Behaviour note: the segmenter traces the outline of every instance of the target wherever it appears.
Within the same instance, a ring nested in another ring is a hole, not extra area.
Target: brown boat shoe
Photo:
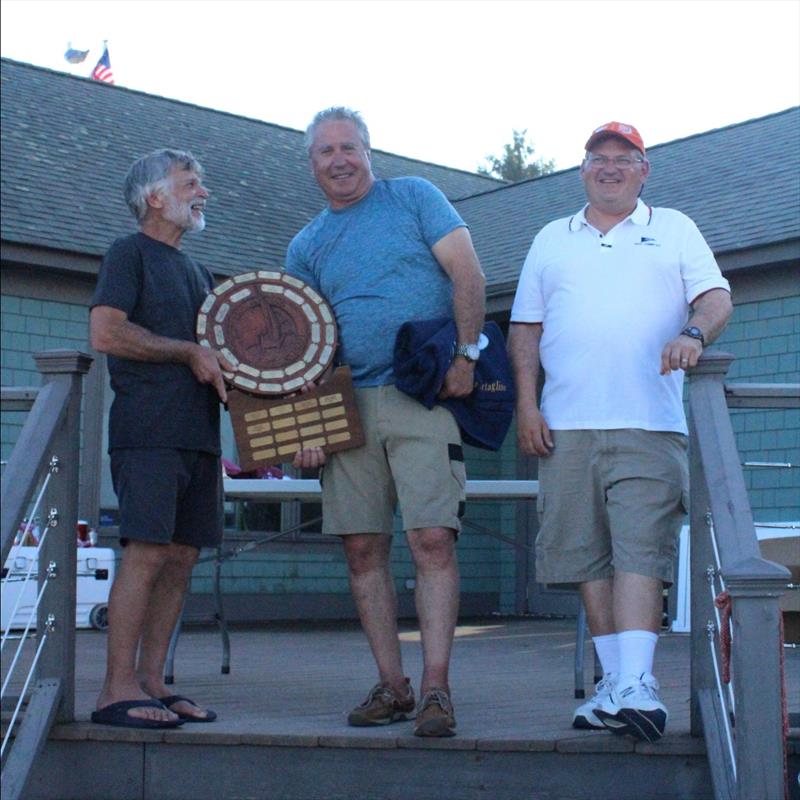
[[[417,711],[414,735],[422,737],[447,737],[455,735],[456,723],[452,703],[450,697],[449,690],[441,688],[433,688],[424,694],[420,701]]]
[[[349,725],[358,727],[386,725],[396,721],[400,721],[408,719],[409,714],[413,714],[415,706],[415,697],[409,678],[405,678],[407,691],[405,697],[400,696],[385,683],[378,683],[370,691],[365,701],[350,712],[347,720]]]

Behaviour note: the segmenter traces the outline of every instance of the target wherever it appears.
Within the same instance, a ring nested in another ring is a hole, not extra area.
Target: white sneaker
[[[614,705],[610,703],[610,696],[617,677],[615,673],[605,673],[603,677],[596,685],[593,697],[578,707],[573,714],[572,727],[579,729],[606,729],[604,723],[595,713],[599,708],[609,714],[616,714],[619,709]]]
[[[646,742],[655,742],[663,735],[668,717],[667,709],[660,700],[658,693],[659,683],[651,673],[643,673],[639,675],[624,675],[619,678],[603,708],[597,709],[596,714],[611,731],[618,734],[628,734]],[[616,713],[609,713],[608,706],[617,708]]]

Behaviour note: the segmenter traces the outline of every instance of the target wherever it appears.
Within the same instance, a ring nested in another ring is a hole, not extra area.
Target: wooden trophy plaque
[[[296,451],[318,445],[327,453],[363,445],[363,434],[354,398],[350,370],[344,366],[334,370],[329,380],[307,393],[295,394],[302,386],[320,378],[332,363],[337,343],[337,333],[333,315],[327,303],[310,287],[301,280],[277,271],[259,271],[241,274],[223,282],[208,296],[197,315],[197,337],[200,344],[220,351],[236,370],[223,373],[229,386],[228,405],[242,469],[247,470],[291,461]]]
[[[233,420],[240,466],[247,471],[260,467],[290,461],[298,450],[318,446],[328,453],[362,446],[364,439],[353,395],[351,375],[348,367],[338,367],[325,383],[306,393],[284,398],[269,400],[235,390],[229,391],[228,408]]]

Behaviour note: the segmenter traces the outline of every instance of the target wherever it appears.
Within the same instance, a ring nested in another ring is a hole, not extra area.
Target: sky
[[[800,105],[800,0],[331,0],[1,0],[0,53],[9,58],[88,77],[107,39],[116,85],[303,130],[318,109],[343,104],[361,111],[369,125],[373,148],[472,171],[512,139],[512,130],[527,130],[538,158],[553,159],[560,170],[579,164],[584,143],[593,129],[611,119],[631,123],[641,131],[647,147]],[[71,66],[63,56],[68,44],[91,52],[82,64]]]

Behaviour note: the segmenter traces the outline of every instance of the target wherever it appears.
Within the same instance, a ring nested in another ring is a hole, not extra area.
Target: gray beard
[[[204,230],[206,223],[204,214],[201,214],[200,220],[196,220],[189,207],[183,214],[183,208],[170,200],[168,203],[164,213],[164,218],[178,226],[186,233],[198,233]]]
[[[192,227],[188,228],[186,231],[187,234],[194,234],[202,232],[206,228],[206,223],[205,216],[201,215],[200,221],[196,221],[192,216]]]

